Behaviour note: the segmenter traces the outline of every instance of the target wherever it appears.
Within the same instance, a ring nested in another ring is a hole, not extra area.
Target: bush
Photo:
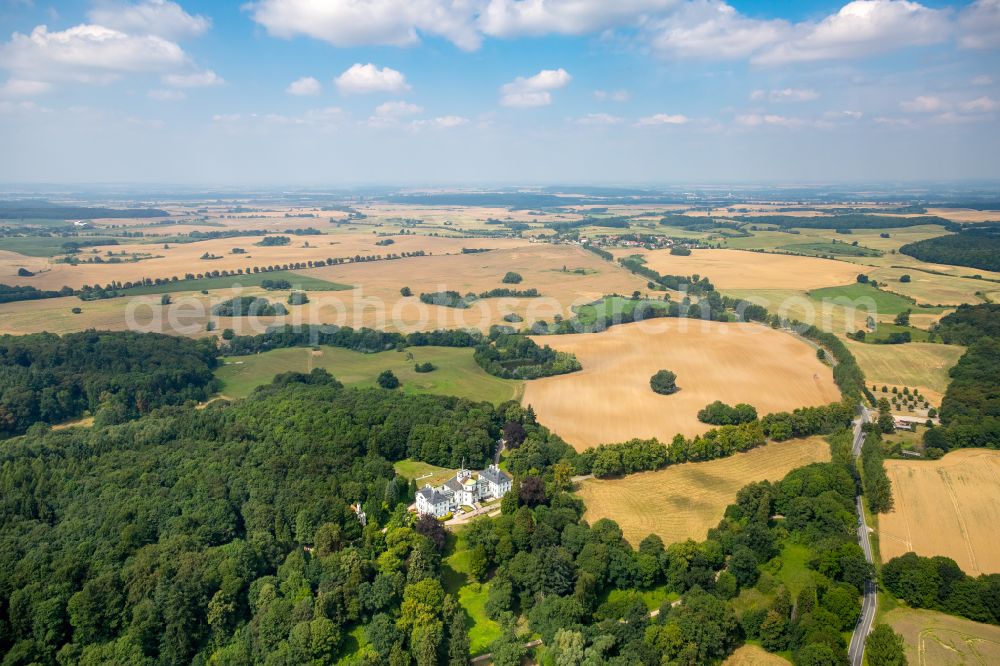
[[[428,373],[433,371],[437,369],[435,365],[429,362],[423,363],[418,363],[414,365],[415,372],[420,373]]]
[[[510,271],[506,273],[502,279],[503,284],[518,284],[523,281],[523,277],[518,273]]]
[[[404,297],[408,297],[412,296],[412,290],[407,286],[400,288],[400,294]]]
[[[668,395],[676,392],[680,389],[676,384],[676,374],[668,370],[660,370],[650,378],[650,385],[653,391],[662,395]]]
[[[391,370],[384,370],[377,378],[377,383],[381,388],[388,389],[395,389],[399,387],[400,383],[398,379]]]

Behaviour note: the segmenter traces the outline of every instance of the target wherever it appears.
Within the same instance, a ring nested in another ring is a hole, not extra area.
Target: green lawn
[[[785,543],[780,555],[781,565],[775,576],[790,592],[792,599],[796,599],[800,591],[815,580],[815,574],[806,564],[813,555],[811,549],[807,546],[790,543]]]
[[[670,591],[665,584],[648,589],[636,590],[627,590],[613,589],[608,592],[604,601],[613,602],[617,601],[627,595],[637,594],[641,597],[647,608],[651,611],[658,609],[665,602],[672,602],[681,597],[676,592]]]
[[[424,393],[452,395],[496,404],[520,397],[523,382],[501,379],[488,374],[473,360],[473,350],[469,348],[411,347],[401,352],[395,351],[366,354],[338,348],[324,346],[318,352],[306,347],[285,348],[254,355],[226,358],[216,374],[223,382],[222,393],[231,398],[246,397],[258,386],[270,382],[276,374],[291,371],[307,372],[316,367],[324,368],[347,386],[375,387],[375,378],[384,370],[390,370],[400,379],[402,392],[413,394]],[[429,373],[417,373],[414,369],[415,363],[431,362],[438,369]]]
[[[860,257],[865,256],[881,256],[881,252],[860,245],[856,246],[846,243],[803,243],[784,245],[778,247],[777,249],[803,254],[818,255],[835,255]]]
[[[468,561],[469,552],[466,548],[461,533],[456,537],[450,536],[447,548],[450,553],[442,562],[442,584],[446,592],[457,596],[459,603],[465,611],[470,641],[470,652],[473,656],[487,652],[490,644],[500,636],[501,630],[499,624],[487,616],[485,608],[490,586],[490,582],[480,583],[470,580]]]
[[[808,292],[809,296],[816,301],[831,301],[847,305],[852,304],[858,309],[870,311],[882,315],[888,314],[893,315],[909,310],[915,313],[936,313],[941,312],[942,308],[919,308],[913,300],[895,293],[875,288],[866,284],[855,283],[847,286],[816,289]]]
[[[117,239],[101,236],[57,237],[39,236],[26,236],[24,237],[6,237],[0,238],[0,250],[7,250],[19,253],[23,255],[37,257],[50,257],[66,254],[63,248],[64,244],[70,242],[81,242],[112,241]],[[98,246],[102,254],[107,249],[114,249],[115,245]],[[90,253],[91,247],[86,247],[80,252],[84,256]],[[119,239],[119,242],[126,242],[131,239]]]
[[[645,304],[655,307],[666,307],[666,303],[658,300],[644,299],[635,300],[618,296],[611,296],[594,303],[579,306],[575,308],[576,318],[585,327],[592,326],[599,318],[610,317],[626,321],[630,320],[633,312],[638,305]]]
[[[866,337],[866,342],[873,342],[877,340],[881,340],[888,339],[892,333],[906,332],[910,333],[912,342],[929,342],[929,333],[927,331],[910,326],[904,326],[888,323],[877,322],[875,333],[869,333]]]
[[[395,462],[394,467],[396,473],[408,480],[412,480],[419,479],[418,486],[421,487],[428,483],[432,485],[440,485],[444,481],[455,475],[455,470],[436,466],[420,461],[410,460],[408,459]]]
[[[336,291],[353,289],[352,286],[327,281],[303,275],[290,271],[274,271],[272,272],[222,277],[172,281],[164,284],[134,287],[122,290],[125,295],[145,295],[174,292],[232,288],[236,284],[242,287],[260,286],[264,280],[287,280],[294,289],[309,291]]]

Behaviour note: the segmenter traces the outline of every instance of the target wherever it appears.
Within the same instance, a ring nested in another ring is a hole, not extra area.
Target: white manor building
[[[503,497],[512,487],[512,477],[493,464],[477,473],[463,468],[453,477],[440,486],[434,487],[428,484],[416,492],[416,508],[419,515],[429,514],[439,518],[465,505],[471,506],[475,503]]]

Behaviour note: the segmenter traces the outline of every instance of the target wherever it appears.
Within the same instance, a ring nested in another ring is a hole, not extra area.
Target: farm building
[[[477,473],[463,468],[453,477],[440,486],[434,487],[428,484],[416,492],[416,510],[421,515],[428,514],[441,517],[463,505],[471,506],[475,503],[503,497],[512,488],[512,480],[510,476],[495,465],[491,465]]]

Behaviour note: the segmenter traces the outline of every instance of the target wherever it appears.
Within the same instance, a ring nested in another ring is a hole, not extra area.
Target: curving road
[[[862,666],[866,639],[872,628],[877,607],[877,587],[875,581],[870,578],[865,583],[862,612],[851,638],[848,654],[852,666]],[[863,499],[859,494],[856,498],[856,508],[858,515],[858,522],[857,535],[867,562],[874,565],[874,559],[871,546],[869,530],[866,521],[862,503]],[[862,406],[860,417],[854,422],[854,434],[853,453],[856,459],[860,457],[861,449],[864,442],[864,433],[861,426],[869,421],[868,411]]]

